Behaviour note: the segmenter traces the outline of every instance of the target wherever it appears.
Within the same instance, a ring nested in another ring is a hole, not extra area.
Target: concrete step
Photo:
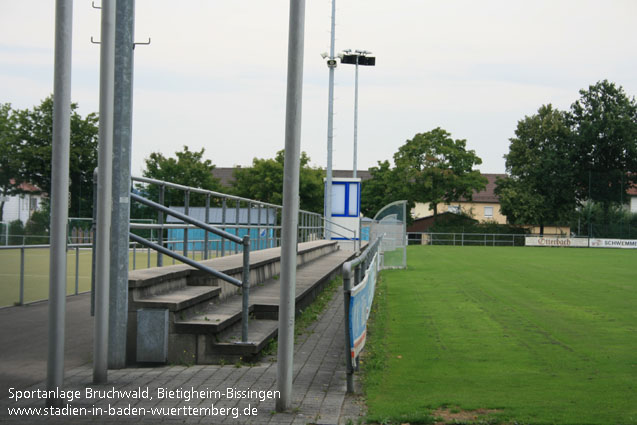
[[[215,363],[216,357],[221,357],[228,360],[231,355],[236,362],[236,356],[240,356],[241,360],[248,361],[254,360],[268,343],[278,335],[278,320],[250,320],[249,325],[249,340],[246,344],[241,342],[241,330],[240,326],[233,327],[231,331],[225,334],[223,340],[218,342],[212,341],[212,346],[208,348],[204,354],[204,358],[198,359],[200,363],[204,364],[209,363]]]
[[[207,306],[208,311],[199,311],[192,317],[185,319],[179,319],[175,321],[174,328],[175,332],[191,334],[217,334],[241,320],[242,311],[235,309],[225,304],[218,304],[214,307]]]
[[[250,301],[249,344],[240,344],[241,336],[242,297],[239,289],[191,267],[182,265],[164,267],[131,273],[129,280],[129,306],[128,359],[136,359],[137,312],[141,309],[168,309],[168,344],[167,361],[171,363],[192,362],[202,364],[255,360],[260,352],[277,335],[280,285],[280,248],[253,251],[250,256]],[[296,294],[296,312],[308,306],[333,276],[340,274],[342,264],[353,256],[353,252],[339,250],[336,241],[315,241],[299,244],[297,259]],[[206,265],[241,280],[242,266],[242,254],[204,261]]]
[[[206,310],[184,320],[176,320],[174,326],[175,333],[197,335],[196,340],[197,364],[217,363],[224,361],[233,363],[239,361],[255,361],[266,345],[278,335],[278,314],[281,279],[268,279],[265,283],[250,288],[250,320],[248,330],[248,343],[241,343],[241,311],[242,301],[240,296],[233,296],[218,304],[209,304]],[[353,256],[352,252],[335,251],[298,268],[296,283],[296,310],[297,314],[311,304],[327,283],[336,275],[340,274],[342,264]],[[180,351],[174,354],[180,355]]]
[[[221,289],[217,287],[191,286],[187,286],[167,293],[146,296],[132,300],[133,305],[130,308],[139,309],[144,308],[167,309],[171,312],[178,312],[197,305],[207,302],[219,296]]]

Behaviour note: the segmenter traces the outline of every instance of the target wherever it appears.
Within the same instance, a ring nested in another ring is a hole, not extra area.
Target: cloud
[[[375,68],[360,69],[359,140],[359,165],[363,168],[375,165],[378,160],[390,159],[399,146],[416,133],[440,126],[466,141],[484,159],[483,171],[504,171],[504,155],[517,122],[547,102],[565,110],[578,96],[578,90],[605,78],[622,85],[628,94],[637,94],[636,57],[627,53],[634,50],[633,17],[637,15],[637,2],[630,0],[576,0],[548,1],[497,0],[486,2],[459,0],[445,2],[355,0],[337,2],[336,51],[347,48],[372,50],[378,59]],[[253,157],[271,157],[283,147],[287,66],[288,1],[212,2],[208,0],[190,0],[178,3],[165,0],[137,0],[135,37],[139,42],[151,38],[152,44],[135,48],[133,169],[142,169],[143,159],[154,149],[170,155],[187,143],[193,150],[204,146],[216,165],[250,164]],[[5,2],[0,20],[0,87],[4,100],[23,107],[33,106],[52,92],[54,3],[35,0]],[[306,2],[302,147],[317,165],[326,165],[327,68],[319,53],[329,50],[331,1]],[[90,43],[90,36],[99,39],[100,12],[85,2],[74,2],[73,97],[83,114],[98,110],[99,46]],[[336,71],[334,167],[350,168],[352,163],[354,67],[342,64]]]

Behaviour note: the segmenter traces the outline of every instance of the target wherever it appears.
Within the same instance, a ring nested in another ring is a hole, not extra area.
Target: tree
[[[53,99],[51,95],[31,110],[20,110],[15,113],[15,127],[17,148],[17,156],[20,163],[20,168],[17,180],[35,185],[45,193],[51,193],[51,159],[52,145]],[[93,173],[97,163],[97,154],[98,116],[93,112],[83,118],[77,111],[78,105],[72,102],[71,107],[70,163],[69,177],[70,181],[70,212],[71,216],[91,217],[93,205]]]
[[[576,206],[574,171],[570,157],[573,150],[573,135],[568,125],[565,113],[555,109],[549,104],[540,107],[537,114],[526,117],[518,122],[514,137],[510,139],[509,153],[505,155],[508,178],[498,179],[495,193],[499,196],[502,213],[507,216],[509,222],[516,224],[539,224],[541,235],[545,225],[566,221],[574,211]]]
[[[481,160],[474,151],[466,149],[466,140],[461,139],[453,140],[448,132],[439,127],[428,132],[416,134],[413,139],[407,141],[394,155],[396,174],[407,189],[408,199],[415,202],[429,202],[435,217],[437,213],[437,204],[443,202],[452,202],[461,199],[471,199],[473,191],[479,191],[485,189],[487,181],[478,170],[473,170],[473,166],[481,164]]]
[[[10,104],[0,104],[0,221],[3,221],[3,214],[5,201],[5,197],[15,194],[17,190],[15,183],[15,179],[19,171],[19,163],[17,159],[16,150],[17,147],[14,122],[15,118],[15,114],[12,110]]]
[[[361,209],[364,215],[368,217],[374,217],[377,212],[384,206],[392,202],[408,198],[406,191],[407,186],[400,178],[396,169],[392,169],[388,160],[381,162],[379,161],[377,167],[371,167],[369,170],[371,174],[371,179],[363,181],[361,193]],[[408,205],[409,211],[413,206],[413,199]]]
[[[622,201],[629,184],[637,182],[637,104],[634,98],[628,98],[622,87],[618,87],[613,83],[603,80],[585,90],[580,90],[580,99],[571,105],[569,120],[575,136],[575,145],[571,156],[571,160],[576,170],[577,194],[580,201],[587,199],[602,203],[604,211],[608,212],[612,203],[618,203]]]
[[[274,159],[264,159],[254,158],[251,167],[243,168],[237,168],[234,173],[235,179],[232,184],[233,193],[239,196],[282,206],[284,162],[284,151],[280,150]],[[320,169],[309,167],[310,158],[303,151],[300,160],[300,179],[299,183],[300,205],[301,209],[318,213],[323,213],[323,198],[324,186],[323,182],[324,172]]]
[[[221,191],[221,185],[218,179],[213,176],[212,171],[215,167],[210,159],[203,160],[204,148],[199,151],[190,151],[187,146],[183,146],[183,151],[175,153],[176,157],[167,158],[159,152],[154,152],[145,160],[146,168],[143,172],[143,176],[154,179],[212,191]],[[184,205],[184,191],[166,188],[164,201],[165,205]],[[192,193],[189,200],[190,205],[204,205],[205,195]],[[159,196],[159,187],[155,185],[150,185],[147,190],[150,199],[157,201]]]

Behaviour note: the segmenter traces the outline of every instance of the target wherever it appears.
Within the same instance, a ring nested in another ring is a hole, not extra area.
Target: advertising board
[[[555,237],[543,237],[527,236],[525,239],[525,246],[559,247],[580,247],[603,248],[612,248],[637,249],[637,240],[619,239],[613,239],[591,238],[577,238]]]
[[[527,236],[525,239],[525,246],[559,247],[588,247],[588,238],[579,238],[557,237],[546,237]]]
[[[365,344],[366,338],[367,322],[371,310],[377,278],[378,262],[378,253],[376,253],[373,258],[361,282],[352,289],[350,294],[349,317],[349,331],[350,339],[349,343],[351,356],[352,365],[356,366],[356,359]]]
[[[590,247],[601,248],[616,248],[633,249],[637,249],[637,240],[617,239],[608,239],[590,238]]]

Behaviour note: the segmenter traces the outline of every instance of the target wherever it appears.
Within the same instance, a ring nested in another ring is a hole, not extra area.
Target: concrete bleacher
[[[178,265],[132,271],[129,275],[129,303],[127,349],[128,363],[137,363],[138,355],[137,338],[139,333],[153,340],[156,327],[145,328],[142,320],[138,331],[138,313],[141,309],[166,312],[167,318],[167,347],[158,361],[176,364],[211,364],[223,362],[251,361],[257,358],[265,346],[277,335],[280,282],[279,278],[281,255],[280,247],[250,252],[250,318],[248,328],[248,343],[240,343],[242,302],[240,289],[190,266]],[[297,254],[296,305],[297,313],[311,303],[329,280],[341,272],[342,264],[353,257],[355,252],[340,250],[336,241],[320,240],[298,244]],[[242,254],[201,261],[207,266],[241,280],[242,276]],[[157,335],[157,341],[162,341],[163,335]]]

